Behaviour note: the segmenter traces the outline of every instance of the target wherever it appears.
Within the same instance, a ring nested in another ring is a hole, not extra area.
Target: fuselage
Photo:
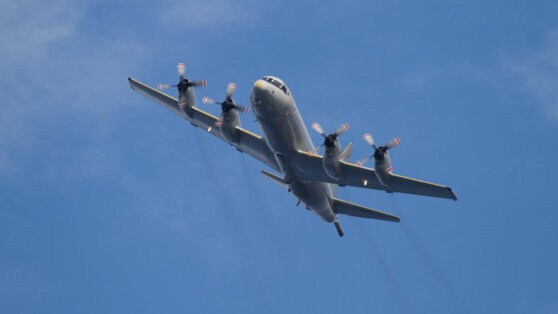
[[[315,153],[315,148],[289,89],[279,78],[267,76],[255,82],[250,95],[250,99],[254,113],[261,128],[267,144],[273,153],[289,186],[289,191],[305,206],[327,222],[332,222],[337,219],[332,207],[333,194],[330,184],[312,181],[305,182],[299,179],[297,163],[293,162],[292,158],[298,150]]]

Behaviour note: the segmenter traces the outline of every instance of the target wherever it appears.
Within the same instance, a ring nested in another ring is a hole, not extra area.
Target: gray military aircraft
[[[159,89],[178,87],[178,100],[129,77],[130,87],[200,128],[264,163],[280,174],[261,170],[262,174],[284,187],[302,204],[325,221],[334,224],[340,237],[345,235],[339,223],[338,214],[397,222],[401,221],[398,217],[335,198],[338,186],[351,186],[385,191],[389,193],[398,192],[458,200],[451,188],[390,173],[392,169],[388,153],[389,149],[399,144],[397,137],[385,146],[376,147],[371,135],[367,134],[363,137],[374,149],[373,155],[354,164],[348,163],[352,150],[352,142],[341,152],[338,137],[349,129],[345,123],[333,133],[326,135],[318,123],[313,123],[312,128],[324,137],[324,156],[319,155],[309,135],[289,88],[277,77],[265,76],[255,82],[251,91],[250,100],[254,113],[263,133],[263,137],[242,128],[237,111],[246,112],[248,108],[237,105],[232,98],[236,85],[229,84],[224,102],[219,102],[205,97],[203,102],[221,105],[221,116],[216,117],[196,107],[196,99],[193,87],[205,85],[205,80],[191,81],[184,77],[185,67],[184,63],[178,63],[178,72],[181,80],[175,85],[159,85]],[[361,166],[370,158],[374,159],[375,169]]]

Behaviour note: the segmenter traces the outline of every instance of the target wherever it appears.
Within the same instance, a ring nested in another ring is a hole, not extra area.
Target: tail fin
[[[344,162],[347,162],[350,158],[352,154],[353,142],[350,142],[346,148],[340,156],[340,160]]]
[[[391,215],[386,213],[348,202],[339,199],[333,198],[333,209],[336,213],[341,214],[358,217],[376,219],[389,221],[396,222],[400,222],[399,217]]]

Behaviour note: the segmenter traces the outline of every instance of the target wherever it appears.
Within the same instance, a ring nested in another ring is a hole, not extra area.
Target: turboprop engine
[[[236,84],[232,83],[229,83],[225,100],[223,102],[219,102],[207,97],[202,98],[204,103],[217,104],[221,105],[221,115],[218,121],[212,126],[219,128],[224,138],[231,144],[238,143],[240,134],[237,128],[241,126],[239,117],[237,111],[240,111],[244,113],[248,113],[248,107],[237,105],[232,98],[232,95],[236,88]]]
[[[389,175],[392,171],[392,167],[389,155],[388,150],[400,144],[400,140],[396,137],[390,141],[387,145],[378,147],[375,146],[374,140],[371,134],[367,133],[362,137],[375,149],[374,153],[370,156],[359,161],[358,160],[356,164],[360,166],[366,163],[372,158],[374,158],[374,169],[377,177],[381,184],[385,186],[389,186]]]
[[[205,87],[206,83],[205,79],[197,81],[191,81],[184,77],[186,67],[184,63],[178,63],[177,68],[180,80],[178,84],[173,85],[169,84],[159,84],[158,87],[159,90],[168,89],[168,88],[177,87],[178,91],[178,103],[181,110],[184,114],[191,116],[191,107],[195,105],[195,95],[192,90],[192,92],[188,92],[191,87],[201,86]]]
[[[337,137],[349,130],[349,126],[346,124],[342,124],[335,132],[330,134],[326,136],[320,124],[316,122],[312,126],[313,129],[324,137],[324,141],[322,145],[324,148],[324,155],[322,161],[324,170],[328,176],[334,179],[341,181],[342,177],[340,162],[345,156],[341,152],[339,144]]]

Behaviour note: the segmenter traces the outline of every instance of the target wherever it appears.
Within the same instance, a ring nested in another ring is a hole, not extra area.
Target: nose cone
[[[268,93],[269,95],[269,88],[268,83],[262,80],[257,80],[253,85],[252,92],[253,96],[261,100],[266,100],[267,96]]]
[[[269,101],[270,95],[270,87],[268,83],[262,80],[257,80],[253,85],[252,91],[251,93],[251,97],[255,102],[256,100],[256,105],[260,103]]]
[[[267,114],[269,110],[268,105],[270,96],[268,83],[262,80],[257,80],[253,85],[250,97],[254,112],[259,115],[263,116]]]

